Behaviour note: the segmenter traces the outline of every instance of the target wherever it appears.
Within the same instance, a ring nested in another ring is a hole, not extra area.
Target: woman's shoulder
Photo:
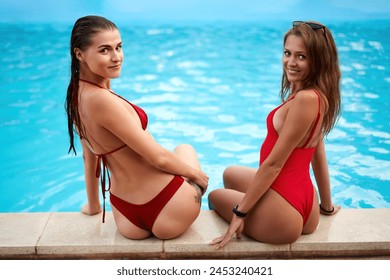
[[[318,108],[318,104],[320,104],[321,111],[321,115],[322,114],[327,111],[328,105],[328,103],[326,97],[319,90],[313,89],[304,89],[306,90],[302,90],[297,93],[295,98],[297,102],[296,103],[307,108],[311,108],[316,109]]]
[[[121,103],[117,100],[120,99],[106,89],[97,88],[93,88],[85,91],[83,95],[84,106],[85,106],[92,110],[98,111],[103,110],[112,106],[116,106],[120,104]]]
[[[296,97],[295,98],[302,100],[308,101],[312,101],[314,100],[318,101],[319,97],[321,100],[321,95],[319,91],[314,89],[303,89],[305,90],[301,90],[296,93]]]
[[[315,90],[311,89],[304,89],[306,90],[301,90],[296,93],[294,98],[295,100],[295,102],[293,102],[299,106],[306,106],[318,104],[319,100],[321,99],[321,95]]]
[[[321,109],[323,109],[322,112],[326,112],[329,106],[327,97],[324,93],[317,89],[307,89],[300,91],[301,98],[306,98],[304,99],[309,100],[314,103],[315,101],[317,105],[318,103],[319,101],[320,103]]]

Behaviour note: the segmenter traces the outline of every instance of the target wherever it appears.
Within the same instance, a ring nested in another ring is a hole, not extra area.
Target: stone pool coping
[[[221,235],[226,231],[228,224],[224,221],[212,210],[202,210],[198,218],[185,234],[175,239],[162,241],[153,237],[143,240],[129,240],[118,234],[111,212],[106,213],[106,222],[101,224],[101,215],[88,216],[75,212],[29,213],[0,213],[0,259],[7,259],[243,259],[327,259],[331,258],[342,259],[390,259],[390,209],[342,209],[336,216],[321,216],[320,225],[315,233],[302,236],[293,244],[277,245],[260,243],[244,236],[241,240],[234,239],[228,246],[221,250],[216,250],[208,244],[213,238]]]

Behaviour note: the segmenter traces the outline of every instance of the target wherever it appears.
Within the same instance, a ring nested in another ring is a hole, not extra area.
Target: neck
[[[291,85],[291,94],[296,93],[298,90],[299,92],[300,87],[295,83]]]
[[[91,81],[87,79],[81,78],[79,78],[79,81],[90,84],[97,87],[108,90],[108,91],[112,91],[111,90],[109,86],[109,79],[108,82],[108,87],[105,86],[104,83],[101,82],[101,83]]]
[[[294,83],[293,85],[292,83],[291,90],[291,94],[294,94],[295,95],[298,91],[303,90],[308,88],[307,84],[305,87],[302,83]]]
[[[86,75],[82,73],[80,73],[80,81],[86,82],[102,88],[109,89],[110,89],[110,79],[99,77],[101,76],[93,75]]]

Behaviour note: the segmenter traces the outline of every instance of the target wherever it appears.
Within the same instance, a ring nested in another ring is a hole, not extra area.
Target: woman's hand
[[[195,177],[191,179],[191,181],[198,185],[198,186],[202,188],[202,193],[204,194],[206,192],[208,185],[209,178],[207,174],[200,170],[198,170]]]
[[[81,209],[81,212],[87,215],[91,215],[90,216],[98,214],[102,211],[100,204],[97,206],[92,207],[91,205],[87,203],[88,204],[84,205]]]
[[[216,245],[214,249],[219,249],[224,247],[232,238],[235,233],[238,240],[239,239],[241,238],[241,234],[243,230],[244,226],[244,219],[239,217],[235,215],[234,214],[230,224],[230,225],[226,233],[220,237],[216,238],[211,241],[210,245]]]

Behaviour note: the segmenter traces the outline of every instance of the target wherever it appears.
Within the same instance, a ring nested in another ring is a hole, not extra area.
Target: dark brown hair
[[[114,23],[103,17],[97,16],[86,16],[78,19],[75,23],[72,30],[70,42],[71,68],[71,76],[66,98],[65,107],[68,123],[68,130],[70,141],[70,146],[68,152],[69,154],[72,150],[77,155],[74,143],[74,138],[75,126],[80,136],[84,135],[84,129],[79,117],[78,108],[78,95],[79,85],[80,65],[78,60],[74,51],[76,47],[82,50],[86,50],[90,45],[92,36],[101,31],[106,30],[113,30],[118,29]]]
[[[334,126],[340,113],[341,107],[340,84],[340,79],[341,75],[339,67],[337,49],[332,35],[330,31],[326,26],[315,30],[308,24],[303,23],[292,27],[284,36],[284,46],[288,37],[292,35],[302,38],[307,49],[310,69],[309,74],[303,82],[303,87],[297,90],[308,89],[318,89],[326,99],[327,109],[323,119],[322,128],[323,136],[327,135]],[[288,80],[284,69],[283,71],[282,82],[282,86],[280,94],[283,101],[291,94],[291,84]]]

